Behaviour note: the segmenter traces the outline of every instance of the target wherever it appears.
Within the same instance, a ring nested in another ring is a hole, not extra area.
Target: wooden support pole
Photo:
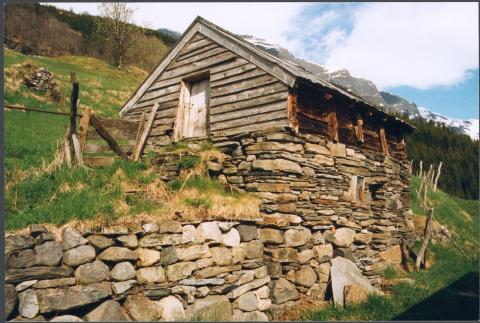
[[[419,270],[422,263],[425,263],[424,259],[426,254],[427,249],[430,239],[432,222],[433,212],[433,208],[424,207],[426,208],[428,213],[424,234],[424,238],[420,249],[417,257],[415,267],[417,272]],[[426,204],[426,201],[423,202]]]
[[[133,160],[137,162],[140,158],[144,148],[147,138],[149,134],[155,118],[159,105],[158,103],[155,103],[149,116],[149,117],[142,134],[139,139],[135,144],[135,146],[136,150],[134,150],[133,155]]]
[[[108,131],[102,123],[95,115],[96,114],[91,114],[90,118],[90,122],[100,136],[105,140],[106,140],[110,148],[116,153],[123,159],[127,159],[127,157],[111,134]]]
[[[71,99],[70,106],[70,136],[75,156],[76,160],[78,166],[83,167],[82,155],[80,151],[80,144],[76,132],[76,122],[77,108],[79,93],[79,84],[76,78],[75,72],[70,73],[70,78],[72,85]]]
[[[134,147],[133,146],[132,154],[131,158],[133,159],[137,150],[139,149],[138,145],[140,140],[141,135],[143,132],[145,126],[146,118],[146,112],[143,112],[141,116],[140,122],[137,130]]]
[[[90,121],[90,117],[92,113],[91,107],[87,107],[82,115],[79,126],[79,134],[80,152],[83,157],[83,154],[85,147],[87,136],[88,129]]]

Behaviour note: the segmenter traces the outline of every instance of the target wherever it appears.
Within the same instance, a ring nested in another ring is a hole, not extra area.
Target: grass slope
[[[434,216],[438,222],[447,226],[454,239],[470,256],[466,258],[450,244],[444,245],[438,244],[434,245],[430,244],[430,254],[433,259],[433,265],[429,269],[411,273],[389,273],[388,279],[403,278],[407,277],[415,281],[413,285],[404,282],[395,284],[391,288],[392,296],[371,296],[366,303],[344,308],[336,307],[332,305],[317,311],[304,313],[303,320],[477,320],[479,315],[478,299],[479,274],[478,255],[479,237],[479,212],[480,202],[476,200],[463,200],[449,195],[441,191],[429,194],[435,208]],[[423,216],[414,192],[419,187],[419,178],[412,178],[412,207],[416,217]]]

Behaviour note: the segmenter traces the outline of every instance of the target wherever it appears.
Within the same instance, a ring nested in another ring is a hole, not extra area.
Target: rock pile
[[[28,87],[33,89],[37,91],[46,92],[48,93],[53,102],[60,102],[61,94],[58,82],[55,79],[53,74],[44,67],[40,67],[32,73],[24,76],[22,83]]]

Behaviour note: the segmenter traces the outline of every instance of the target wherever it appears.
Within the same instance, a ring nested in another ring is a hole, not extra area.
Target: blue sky
[[[135,23],[154,28],[168,28],[182,33],[198,14],[237,34],[251,34],[287,48],[296,56],[321,64],[330,70],[348,69],[353,76],[372,80],[380,90],[392,92],[431,110],[455,118],[478,118],[479,103],[478,92],[479,83],[478,62],[478,3],[351,3],[340,2],[332,3],[130,3],[135,9]],[[85,11],[95,15],[98,11],[96,3],[55,3],[56,6],[80,12]]]

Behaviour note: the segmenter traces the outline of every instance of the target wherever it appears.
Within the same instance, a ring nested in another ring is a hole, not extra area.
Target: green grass
[[[415,284],[400,283],[392,287],[392,297],[371,295],[365,303],[343,308],[331,305],[321,310],[308,312],[303,315],[303,320],[433,320],[478,319],[478,285],[479,267],[478,263],[479,223],[479,201],[464,200],[451,196],[440,191],[430,193],[430,198],[434,203],[435,207],[434,216],[441,224],[446,224],[455,239],[467,251],[470,257],[466,258],[450,244],[444,245],[439,244],[435,245],[430,244],[429,250],[434,256],[433,266],[427,270],[409,273],[407,277],[414,280]],[[423,216],[423,211],[419,207],[415,192],[419,185],[419,178],[412,178],[412,208],[416,216]],[[383,273],[384,279],[393,279],[400,275],[390,267]]]
[[[5,100],[6,104],[22,105],[29,107],[39,107],[48,110],[69,111],[69,104],[71,87],[70,82],[70,72],[75,72],[80,85],[79,108],[90,107],[100,115],[107,116],[117,116],[121,107],[140,83],[147,76],[146,72],[134,67],[129,67],[124,70],[119,70],[112,65],[102,60],[88,57],[76,56],[63,56],[54,58],[24,55],[4,47],[5,89]],[[23,75],[12,74],[12,69],[17,72],[20,68],[19,64],[30,62],[36,65],[44,67],[51,71],[59,82],[63,100],[58,104],[49,102],[45,95],[31,90],[21,84],[18,88],[14,83],[19,81]]]
[[[95,219],[100,218],[107,221],[113,220],[120,214],[115,211],[115,207],[121,200],[130,206],[129,212],[133,214],[143,211],[148,211],[158,207],[160,202],[148,200],[142,195],[135,196],[122,194],[121,180],[114,175],[120,168],[127,181],[134,181],[145,184],[154,180],[155,174],[143,174],[147,166],[143,163],[139,163],[117,160],[112,166],[99,169],[85,169],[63,167],[56,171],[49,173],[45,172],[25,179],[17,185],[13,185],[6,191],[5,206],[5,224],[6,230],[20,229],[36,223],[48,223],[60,225],[73,220]]]

